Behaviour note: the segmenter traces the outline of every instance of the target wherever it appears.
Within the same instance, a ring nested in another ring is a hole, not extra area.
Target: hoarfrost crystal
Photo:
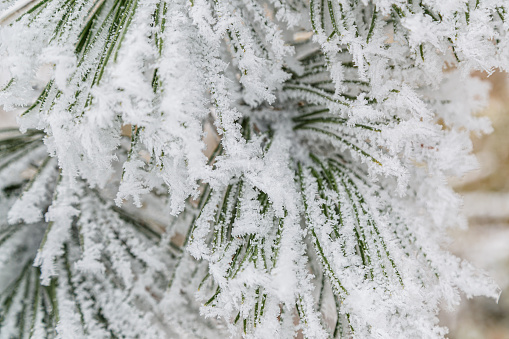
[[[447,186],[447,177],[460,176],[477,166],[468,134],[491,132],[489,121],[475,115],[487,102],[489,86],[471,73],[509,69],[509,4],[505,1],[481,0],[422,1],[290,0],[94,0],[4,0],[0,5],[0,75],[0,103],[6,109],[24,108],[18,117],[22,132],[0,130],[0,337],[133,338],[293,337],[301,333],[308,338],[442,338],[448,331],[438,325],[439,305],[458,305],[461,295],[499,297],[496,285],[481,272],[446,251],[444,234],[449,227],[466,227],[459,196]]]

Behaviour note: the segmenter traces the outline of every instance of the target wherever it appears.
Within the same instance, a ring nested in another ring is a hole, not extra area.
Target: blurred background
[[[463,301],[459,308],[453,312],[442,311],[440,316],[442,324],[449,327],[449,339],[509,339],[509,78],[508,74],[498,72],[487,78],[492,85],[489,106],[481,113],[491,119],[494,130],[492,134],[479,137],[472,136],[475,151],[481,167],[460,180],[451,180],[451,184],[457,192],[464,196],[464,210],[469,218],[469,230],[457,230],[451,233],[452,240],[451,251],[457,255],[468,260],[476,266],[485,270],[499,285],[502,291],[498,304],[492,300],[482,297]],[[479,77],[486,78],[484,74]]]
[[[509,74],[499,72],[487,77],[481,73],[479,76],[487,79],[492,85],[490,104],[481,114],[489,117],[492,121],[494,133],[479,138],[472,136],[475,151],[480,163],[480,168],[460,180],[455,179],[450,182],[457,192],[463,195],[465,201],[464,208],[469,220],[469,230],[456,230],[450,234],[452,240],[450,250],[457,255],[468,260],[477,267],[485,270],[500,286],[502,293],[498,303],[494,300],[481,297],[470,300],[464,300],[458,308],[451,312],[443,310],[440,314],[441,324],[449,328],[449,339],[509,339]],[[16,126],[16,112],[5,113],[0,106],[0,128]]]

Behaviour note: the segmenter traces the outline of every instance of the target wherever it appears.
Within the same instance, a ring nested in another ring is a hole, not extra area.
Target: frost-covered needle
[[[19,15],[23,13],[43,0],[21,0],[16,3],[12,6],[4,11],[0,14],[0,25],[7,23],[11,20],[15,18]]]

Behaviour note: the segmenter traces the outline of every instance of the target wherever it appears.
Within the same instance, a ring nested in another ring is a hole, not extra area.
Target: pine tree
[[[509,5],[506,0],[397,1],[317,0],[3,0],[0,4],[0,73],[6,75],[0,87],[0,103],[7,109],[24,108],[18,117],[22,133],[8,128],[0,131],[0,338],[220,338],[224,337],[291,338],[301,333],[307,338],[442,338],[448,330],[438,325],[438,309],[458,305],[461,295],[498,297],[498,288],[486,275],[446,251],[446,229],[465,226],[460,197],[447,186],[447,178],[462,175],[476,166],[469,135],[490,132],[490,122],[475,113],[486,104],[489,87],[471,71],[509,70]]]

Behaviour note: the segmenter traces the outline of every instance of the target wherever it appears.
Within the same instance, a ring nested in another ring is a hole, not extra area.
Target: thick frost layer
[[[27,107],[19,119],[23,136],[0,130],[0,210],[6,217],[0,220],[0,299],[3,303],[0,336],[79,337],[214,337],[227,335],[260,338],[270,336],[289,338],[301,332],[307,337],[404,338],[442,338],[446,333],[437,320],[439,305],[456,306],[461,295],[498,297],[498,290],[488,277],[445,251],[444,230],[467,225],[460,211],[462,200],[447,185],[446,179],[476,169],[469,134],[490,132],[490,123],[474,114],[486,105],[489,86],[471,74],[475,71],[509,70],[508,5],[499,1],[402,1],[194,0],[41,0],[37,1],[5,1],[0,4],[0,74],[8,75],[0,86],[0,103],[6,108]]]

